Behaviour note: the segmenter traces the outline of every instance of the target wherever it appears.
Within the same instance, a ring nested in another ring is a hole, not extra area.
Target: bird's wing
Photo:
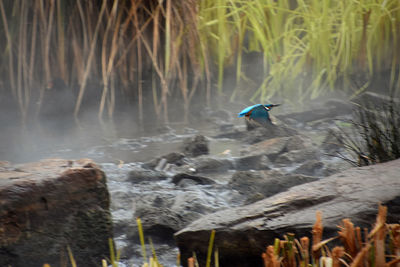
[[[238,115],[238,117],[242,117],[246,115],[248,115],[248,113],[249,113],[255,108],[260,106],[264,106],[261,104],[257,104],[250,106],[242,110]]]

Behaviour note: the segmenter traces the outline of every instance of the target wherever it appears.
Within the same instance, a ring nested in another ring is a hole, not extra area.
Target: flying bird
[[[269,111],[274,107],[280,106],[280,104],[257,104],[248,107],[242,110],[238,115],[238,117],[245,117],[248,123],[248,129],[254,128],[254,126],[262,126],[264,127],[272,124],[272,122],[270,118]]]

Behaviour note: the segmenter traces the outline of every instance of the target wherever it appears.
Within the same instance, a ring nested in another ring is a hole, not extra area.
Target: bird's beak
[[[282,105],[280,104],[272,104],[271,108],[272,107],[276,107]]]

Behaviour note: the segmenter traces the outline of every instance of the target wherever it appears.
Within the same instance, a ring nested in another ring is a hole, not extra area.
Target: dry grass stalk
[[[308,237],[302,237],[300,240],[301,246],[301,250],[303,262],[302,266],[307,266],[307,263],[308,265],[310,259],[309,256],[310,241]]]
[[[356,245],[356,240],[355,235],[356,237],[354,226],[349,219],[344,219],[342,220],[342,224],[343,225],[339,226],[340,231],[338,233],[340,238],[342,242],[345,246],[347,252],[353,257],[357,256],[358,251]]]
[[[387,207],[385,206],[380,205],[379,207],[378,214],[375,225],[372,231],[370,232],[369,237],[373,238],[375,251],[375,266],[384,266],[385,264],[385,243],[386,229],[386,225]]]
[[[395,257],[400,258],[400,225],[398,224],[394,225],[390,225],[391,235],[392,233],[393,239],[392,237],[393,246],[393,250],[392,252]],[[400,267],[400,264],[397,264],[397,267]]]
[[[345,251],[344,247],[337,247],[339,246],[332,248],[332,267],[340,267],[341,263],[341,258],[345,255]]]
[[[277,257],[274,253],[274,247],[271,245],[267,247],[266,252],[262,253],[262,257],[264,262],[264,267],[279,267],[280,265],[280,263]]]
[[[322,213],[319,211],[317,211],[316,214],[316,221],[313,227],[312,232],[313,241],[312,254],[315,261],[316,263],[319,258],[321,254],[320,247],[316,247],[316,245],[320,243],[322,240],[323,230],[322,217]]]
[[[362,248],[362,249],[356,256],[353,260],[350,266],[351,267],[359,267],[364,266],[364,259],[366,258],[371,247],[371,245],[369,244],[368,244]],[[382,264],[381,266],[383,266]]]
[[[193,257],[189,257],[191,258],[188,258],[188,267],[195,267],[195,262]]]
[[[365,236],[363,244],[361,236],[361,229],[353,226],[349,219],[344,219],[339,227],[338,236],[322,241],[322,228],[321,213],[318,211],[316,222],[313,228],[313,241],[319,243],[313,243],[312,247],[313,258],[311,266],[308,252],[310,245],[309,239],[304,237],[297,241],[292,234],[288,234],[283,240],[275,239],[275,253],[273,247],[269,246],[263,256],[264,266],[274,266],[273,263],[283,267],[292,267],[297,266],[301,267],[312,266],[330,266],[337,267],[341,266],[364,267],[374,266],[378,267],[389,266],[400,267],[400,224],[386,225],[387,207],[380,206],[375,225],[369,234],[367,229],[364,229]],[[337,237],[339,237],[344,246],[342,247],[335,247],[331,250],[325,245]],[[386,245],[390,248],[386,251]],[[314,256],[318,252],[320,256]],[[292,246],[294,243],[298,247]],[[278,260],[278,255],[282,257]],[[277,259],[273,262],[271,259]],[[385,237],[389,237],[388,241]],[[386,262],[389,258],[391,260]]]

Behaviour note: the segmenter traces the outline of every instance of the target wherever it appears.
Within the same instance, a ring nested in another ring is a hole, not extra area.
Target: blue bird
[[[274,107],[280,106],[280,104],[257,104],[248,107],[242,110],[238,115],[238,117],[245,117],[248,123],[253,124],[251,126],[248,124],[248,129],[254,128],[254,126],[265,126],[273,124],[270,118],[269,111]]]

